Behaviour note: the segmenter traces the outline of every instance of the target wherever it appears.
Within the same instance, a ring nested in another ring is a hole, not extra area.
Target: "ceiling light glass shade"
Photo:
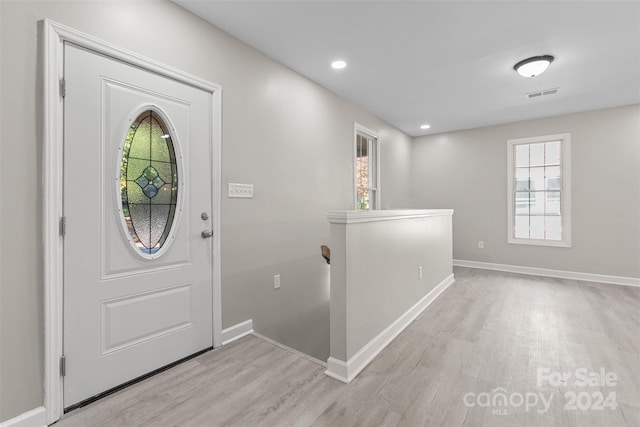
[[[424,124],[419,127],[422,129],[429,129],[430,127],[430,125],[428,124]]]
[[[514,68],[521,76],[526,77],[535,77],[543,73],[549,66],[554,59],[554,57],[550,55],[544,55],[542,56],[537,56],[526,59],[517,63]]]
[[[332,61],[331,67],[334,69],[342,69],[346,67],[346,62],[342,60],[337,60],[333,62]]]

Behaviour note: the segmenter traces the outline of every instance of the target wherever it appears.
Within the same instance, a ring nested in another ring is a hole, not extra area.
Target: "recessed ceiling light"
[[[347,66],[347,63],[345,61],[341,60],[336,60],[331,63],[331,67],[336,70],[343,69]]]
[[[535,77],[543,73],[549,66],[553,61],[554,57],[550,55],[544,55],[540,56],[537,56],[525,59],[515,64],[513,68],[523,77]]]
[[[428,124],[424,124],[419,127],[422,129],[429,129],[430,127],[430,125]]]

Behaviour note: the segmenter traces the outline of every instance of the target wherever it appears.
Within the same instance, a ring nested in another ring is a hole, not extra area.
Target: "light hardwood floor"
[[[456,282],[383,351],[354,381],[346,385],[325,376],[323,367],[252,336],[207,353],[95,403],[65,415],[56,426],[437,426],[640,426],[640,288],[546,278],[455,267]],[[617,380],[606,385],[580,385],[581,373],[599,372],[601,368],[616,375]],[[564,384],[551,384],[545,379],[539,381],[538,370],[550,373],[570,372],[571,376]],[[603,410],[592,408],[610,393],[616,393]],[[503,401],[492,398],[503,393],[508,399],[506,406],[497,406]],[[570,402],[575,394],[577,399],[574,411]]]

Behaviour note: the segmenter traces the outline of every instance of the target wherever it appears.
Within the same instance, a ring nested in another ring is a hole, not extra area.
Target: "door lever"
[[[207,238],[211,238],[213,236],[213,232],[210,230],[203,230],[201,234],[202,238],[206,239]]]

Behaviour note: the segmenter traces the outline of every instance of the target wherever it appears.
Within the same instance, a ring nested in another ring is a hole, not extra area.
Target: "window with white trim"
[[[508,140],[508,243],[520,244],[571,247],[570,233],[571,228],[570,157],[570,133]]]
[[[355,173],[354,200],[355,210],[374,210],[379,208],[379,175],[378,171],[379,167],[379,156],[378,137],[376,133],[356,123],[355,130],[354,169]]]

